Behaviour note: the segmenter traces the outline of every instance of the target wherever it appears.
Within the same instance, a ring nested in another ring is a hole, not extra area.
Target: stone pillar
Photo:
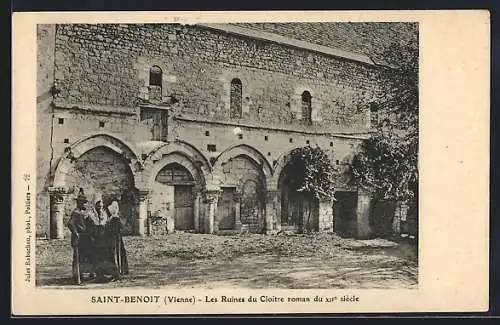
[[[268,234],[277,228],[278,219],[277,215],[278,195],[279,194],[278,190],[268,190],[266,194],[265,215],[265,229],[267,234]]]
[[[141,236],[145,236],[146,234],[146,229],[148,218],[148,191],[142,190],[140,191],[139,192],[139,213],[137,221],[136,230],[136,235]]]
[[[401,233],[401,212],[400,205],[396,203],[395,212],[394,210],[394,215],[392,223],[392,229],[395,234],[400,235]]]
[[[195,194],[194,207],[194,228],[196,232],[199,232],[200,230],[200,206],[201,194],[200,192],[196,192]]]
[[[50,197],[50,239],[64,239],[64,227],[65,229],[64,220],[64,204],[67,193],[65,188],[58,187],[49,189]]]
[[[207,233],[212,234],[215,232],[215,217],[218,201],[220,194],[221,191],[218,189],[212,189],[205,191],[205,202],[207,205],[207,214],[206,218],[208,218],[207,227]]]
[[[356,212],[357,238],[364,238],[368,237],[371,233],[370,224],[371,198],[369,193],[358,191],[357,206]]]
[[[319,210],[318,231],[321,232],[333,232],[333,199],[329,198],[321,199],[319,201]]]
[[[237,192],[235,192],[233,198],[235,206],[235,228],[236,230],[240,230],[242,225],[241,220],[241,193]]]
[[[282,194],[280,190],[277,190],[276,207],[276,215],[274,223],[277,232],[279,232],[281,231],[282,224],[281,226],[282,219],[281,221],[282,216],[282,212],[281,211],[282,207],[281,206],[282,202],[281,197]]]

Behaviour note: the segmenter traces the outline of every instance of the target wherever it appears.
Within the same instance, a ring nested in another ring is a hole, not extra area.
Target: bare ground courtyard
[[[130,274],[125,276],[121,281],[104,283],[87,283],[83,286],[74,286],[70,282],[72,250],[69,244],[69,239],[48,241],[43,240],[37,241],[37,267],[36,274],[37,286],[49,288],[106,288],[129,287],[168,288],[281,288],[285,289],[330,288],[350,288],[354,289],[375,288],[417,288],[418,277],[417,252],[417,245],[413,243],[391,241],[380,239],[365,240],[345,239],[332,234],[280,235],[262,235],[224,236],[183,233],[176,233],[161,237],[124,237],[129,262]]]

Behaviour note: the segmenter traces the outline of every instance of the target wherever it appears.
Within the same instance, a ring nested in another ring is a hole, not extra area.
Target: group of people
[[[106,209],[103,202],[102,197],[98,194],[94,195],[93,205],[89,205],[89,201],[81,188],[76,199],[76,207],[72,212],[67,225],[71,232],[71,244],[73,248],[73,256],[72,271],[73,279],[77,284],[81,284],[83,279],[83,275],[88,273],[88,279],[98,282],[106,281],[109,276],[111,281],[115,281],[120,279],[122,275],[128,274],[128,265],[127,256],[122,237],[122,225],[119,213],[119,206],[117,201],[113,201]]]

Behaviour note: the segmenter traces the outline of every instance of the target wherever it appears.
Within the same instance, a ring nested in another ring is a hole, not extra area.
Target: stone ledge
[[[78,111],[82,112],[98,114],[103,115],[112,114],[128,116],[133,116],[137,115],[137,108],[133,107],[116,107],[84,104],[82,103],[74,104],[57,100],[53,102],[56,109],[62,109]]]
[[[187,122],[211,124],[239,127],[254,129],[266,130],[296,133],[302,134],[317,135],[329,136],[343,138],[364,140],[368,138],[371,132],[371,130],[364,132],[330,132],[326,130],[310,131],[303,129],[297,129],[301,126],[286,126],[276,127],[263,125],[259,125],[246,122],[230,121],[226,121],[216,120],[199,116],[174,115],[174,119],[180,121]]]

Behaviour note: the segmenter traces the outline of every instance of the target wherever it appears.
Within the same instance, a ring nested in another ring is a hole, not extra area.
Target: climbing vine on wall
[[[376,131],[372,137],[364,143],[359,154],[354,157],[352,164],[352,170],[355,181],[361,187],[370,191],[375,198],[404,201],[414,201],[418,196],[418,128],[419,107],[418,92],[418,43],[414,40],[409,40],[393,44],[386,53],[386,60],[394,67],[382,70],[378,77],[381,87],[372,105],[372,112],[376,117],[374,127]]]
[[[319,147],[306,146],[294,149],[290,154],[290,159],[289,168],[293,171],[290,176],[289,183],[292,189],[306,194],[317,199],[332,198],[335,192],[334,183],[335,176],[338,172],[331,162],[327,153]]]

